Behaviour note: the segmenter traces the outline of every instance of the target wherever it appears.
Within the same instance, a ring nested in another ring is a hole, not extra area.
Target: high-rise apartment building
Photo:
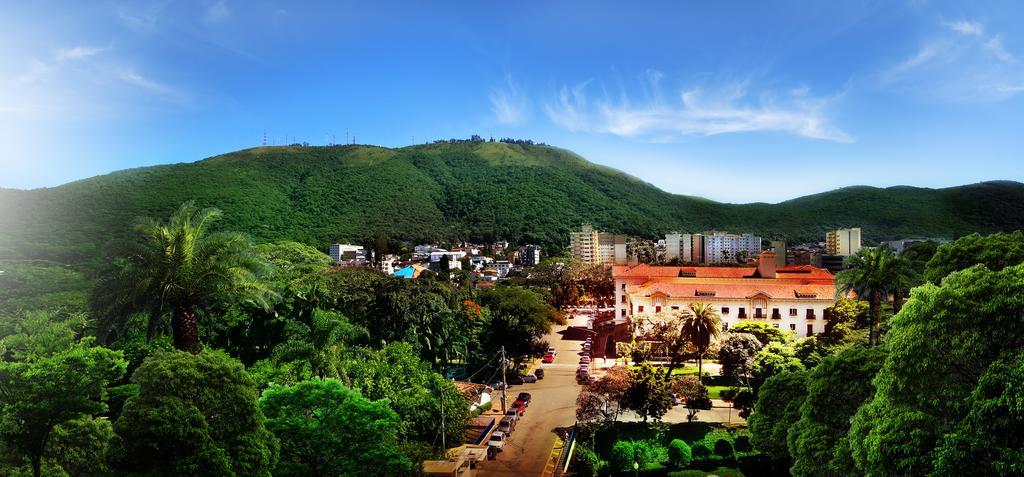
[[[704,263],[729,262],[737,260],[745,256],[750,259],[758,257],[761,252],[761,238],[750,234],[739,235],[716,231],[704,232],[703,241]]]
[[[859,228],[853,228],[833,230],[826,233],[826,254],[836,256],[847,256],[855,254],[861,247],[861,229]]]
[[[570,232],[570,248],[573,257],[581,262],[589,264],[600,263],[601,260],[598,251],[599,233],[590,224],[583,224],[579,231]]]
[[[676,232],[666,234],[665,245],[666,243],[665,259],[670,260],[676,258],[686,262],[696,262],[700,259],[693,259],[693,235]]]

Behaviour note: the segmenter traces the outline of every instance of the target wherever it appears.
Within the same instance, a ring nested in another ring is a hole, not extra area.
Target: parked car
[[[523,377],[518,375],[514,375],[508,378],[508,385],[520,385],[525,383],[523,382],[525,382]]]
[[[590,367],[589,368],[589,363],[583,363],[579,364],[579,369],[581,369],[589,371]]]
[[[577,382],[584,384],[591,382],[591,378],[592,378],[587,371],[580,370],[577,374]]]
[[[491,436],[487,443],[490,447],[495,448],[497,452],[501,452],[506,441],[507,437],[506,433],[499,431],[494,431]]]
[[[552,363],[554,358],[554,355],[549,353],[544,356],[542,360],[543,363]]]
[[[547,350],[547,354],[549,354],[553,356],[557,354],[556,348],[549,346]]]
[[[492,383],[488,386],[490,387],[494,390],[501,390],[506,388],[508,386],[502,381],[497,381]]]
[[[517,420],[511,417],[507,416],[502,418],[499,422],[498,430],[506,434],[511,434],[514,430]]]
[[[517,399],[517,400],[513,402],[512,406],[513,408],[517,407],[521,407],[525,409],[529,405],[529,401],[527,400]]]
[[[522,392],[518,394],[517,399],[518,400],[528,401],[530,400],[532,396],[530,393],[526,392]]]
[[[545,373],[543,368],[539,368],[533,373],[536,375],[537,379],[543,379]]]
[[[580,358],[580,363],[583,364],[589,364],[591,361],[591,359],[589,355],[585,355]]]
[[[515,421],[524,414],[526,408],[520,407],[511,407],[506,411],[505,416],[512,417]]]
[[[527,374],[522,377],[523,381],[527,383],[533,383],[537,382],[538,378],[534,373],[529,373],[531,374]]]

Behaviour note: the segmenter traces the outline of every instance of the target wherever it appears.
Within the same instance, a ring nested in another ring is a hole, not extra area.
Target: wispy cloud
[[[984,28],[982,24],[975,22],[971,22],[963,20],[950,22],[945,22],[944,25],[956,32],[964,35],[981,36],[984,34]]]
[[[226,19],[231,15],[226,0],[216,0],[206,6],[204,14],[204,20],[208,23],[216,23]]]
[[[848,143],[854,141],[850,135],[833,124],[826,112],[837,97],[824,98],[812,96],[805,85],[781,96],[763,93],[754,98],[746,84],[740,83],[725,89],[710,91],[698,87],[680,91],[677,101],[648,101],[638,105],[625,97],[615,101],[607,99],[592,100],[587,97],[588,80],[573,87],[563,86],[554,101],[544,105],[544,110],[552,122],[568,130],[610,134],[649,141],[664,142],[687,136],[706,136],[729,133],[758,132],[781,132],[808,138]],[[655,76],[659,79],[650,83],[655,86],[664,76]]]
[[[943,101],[997,101],[1009,98],[1024,90],[1024,67],[1006,47],[1001,36],[997,34],[988,34],[985,25],[978,22],[961,20],[942,23],[942,27],[918,47],[915,53],[882,72],[879,76],[882,86],[903,90],[909,93]]]
[[[506,75],[505,81],[505,85],[493,89],[489,96],[492,111],[497,122],[501,124],[510,125],[515,125],[522,124],[528,118],[529,100],[526,94],[510,75]]]
[[[58,50],[56,55],[57,61],[80,60],[94,56],[103,51],[104,51],[104,48],[85,46],[77,46],[69,48],[63,48]]]

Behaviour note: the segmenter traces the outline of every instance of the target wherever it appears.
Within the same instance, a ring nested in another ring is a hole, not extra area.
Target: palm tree
[[[869,315],[868,320],[869,334],[868,345],[876,344],[874,329],[881,318],[881,306],[890,293],[894,293],[894,305],[901,305],[902,290],[908,288],[913,279],[909,265],[905,266],[891,248],[883,246],[874,248],[863,248],[854,255],[847,257],[844,264],[849,268],[836,275],[837,295],[847,295],[850,291],[862,299],[867,299],[869,303]]]
[[[689,339],[690,343],[697,352],[698,364],[698,378],[702,383],[702,359],[713,341],[721,336],[722,330],[722,322],[719,313],[713,306],[703,303],[691,303],[689,312],[681,315],[681,334]]]
[[[912,288],[921,284],[923,280],[920,273],[916,270],[912,261],[900,254],[896,258],[892,265],[890,272],[892,283],[893,312],[898,313],[901,309],[905,299],[909,296],[909,293]]]
[[[178,349],[196,353],[200,350],[198,339],[198,312],[206,307],[223,300],[253,303],[266,309],[276,296],[260,278],[269,266],[255,251],[250,240],[244,235],[236,233],[208,233],[210,226],[223,215],[220,210],[210,208],[199,210],[190,202],[186,202],[164,223],[151,219],[141,219],[134,229],[141,240],[118,244],[113,269],[101,278],[92,296],[91,303],[99,319],[97,337],[104,342],[110,333],[122,331],[133,315],[147,314],[147,336],[151,338],[165,329],[169,316],[174,345]]]
[[[353,324],[344,316],[338,313],[316,309],[307,321],[303,320],[289,321],[287,331],[288,339],[273,348],[273,357],[278,363],[293,362],[302,362],[305,368],[296,369],[298,379],[304,379],[302,371],[308,371],[311,377],[320,379],[335,378],[345,378],[338,364],[348,345],[369,338],[366,329]]]

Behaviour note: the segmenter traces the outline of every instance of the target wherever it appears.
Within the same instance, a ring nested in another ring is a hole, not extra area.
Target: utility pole
[[[441,418],[441,431],[442,449],[443,453],[447,451],[446,445],[445,434],[444,411],[444,392],[442,387],[440,394]]]
[[[506,407],[506,391],[507,387],[506,368],[506,363],[507,363],[504,346],[502,346],[500,351],[501,355],[502,371],[502,385],[503,383],[502,392],[502,413],[503,415],[507,412]]]

